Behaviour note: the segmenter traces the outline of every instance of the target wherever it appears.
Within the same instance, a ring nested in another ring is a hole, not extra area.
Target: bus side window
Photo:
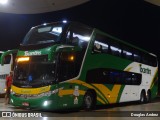
[[[142,58],[142,63],[148,65],[149,63],[149,58],[147,54],[143,53]]]
[[[125,46],[123,46],[123,50],[122,54],[123,58],[130,59],[128,60],[133,60],[133,53],[131,49]]]
[[[132,58],[132,53],[128,51],[123,50],[123,56],[126,58],[131,60]]]
[[[4,64],[10,64],[11,60],[11,55],[8,55],[4,57]]]
[[[139,62],[141,62],[141,57],[139,52],[135,50],[134,53],[133,58],[134,56],[134,61]]]
[[[114,45],[115,46],[110,46],[111,52],[111,54],[117,56],[121,56],[121,53],[122,51],[118,46]]]
[[[127,85],[131,85],[132,83],[132,76],[130,72],[128,72],[124,71],[123,73],[122,71],[122,77],[123,81],[122,84]]]
[[[157,61],[156,57],[150,55],[149,58],[150,56],[150,65],[154,67],[158,66],[157,65]]]
[[[97,69],[92,69],[87,72],[86,78],[86,82],[89,83],[104,84],[108,83],[109,81],[109,75],[110,71],[109,73],[108,69],[102,68],[95,68]]]
[[[68,30],[67,37],[66,35],[67,44],[71,45],[70,44],[74,46],[77,46],[83,49],[86,49],[89,41],[90,40],[90,36],[92,31],[89,29],[83,26],[81,26],[74,24],[73,26],[72,24]]]
[[[107,36],[102,35],[98,34],[97,34],[95,38],[93,50],[93,52],[98,53],[108,53],[109,47],[108,40]]]
[[[141,83],[141,74],[138,74],[132,73],[132,85],[140,85]]]

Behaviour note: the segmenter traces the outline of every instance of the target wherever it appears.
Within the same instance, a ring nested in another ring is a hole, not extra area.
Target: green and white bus
[[[158,88],[158,72],[157,57],[153,54],[109,35],[95,28],[93,28],[77,22],[56,22],[42,25],[34,27],[28,32],[20,46],[17,56],[14,71],[14,78],[11,93],[11,104],[15,106],[53,110],[60,110],[76,108],[92,109],[97,105],[102,105],[132,101],[139,101],[142,103],[149,102],[157,96]]]

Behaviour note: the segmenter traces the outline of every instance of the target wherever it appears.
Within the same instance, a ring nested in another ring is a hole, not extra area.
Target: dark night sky
[[[10,49],[17,48],[25,35],[33,25],[34,26],[41,24],[45,22],[50,22],[61,21],[65,19],[73,21],[78,21],[100,29],[116,37],[140,47],[143,48],[160,56],[160,44],[158,43],[160,40],[160,7],[147,3],[142,0],[100,0],[90,0],[92,1],[85,4],[68,9],[55,12],[46,13],[42,14],[30,15],[20,15],[0,13],[0,50],[5,50]]]

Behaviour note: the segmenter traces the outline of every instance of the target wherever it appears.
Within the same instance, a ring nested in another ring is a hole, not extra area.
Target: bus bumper
[[[28,108],[37,109],[53,110],[56,110],[57,109],[57,105],[56,101],[53,96],[44,96],[40,98],[24,98],[16,97],[13,95],[11,95],[11,97],[10,101],[11,105],[18,107]],[[52,97],[52,99],[50,98]]]

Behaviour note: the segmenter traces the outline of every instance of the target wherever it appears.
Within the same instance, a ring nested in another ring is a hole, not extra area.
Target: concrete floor
[[[47,116],[45,117],[34,118],[32,117],[28,118],[24,118],[22,119],[29,120],[68,120],[105,120],[109,119],[110,120],[130,120],[134,119],[145,120],[159,120],[160,118],[160,98],[157,99],[151,103],[147,104],[128,103],[126,105],[126,103],[115,105],[104,106],[96,107],[98,108],[94,111],[90,112],[83,111],[59,113],[52,112],[33,111],[35,112],[39,113],[40,112],[43,116]],[[0,112],[11,111],[27,112],[31,113],[33,112],[32,110],[28,110],[20,109],[14,107],[10,105],[5,105],[4,102],[4,98],[1,98],[0,101]],[[131,113],[133,115],[141,114],[139,113],[147,115],[145,114],[149,113],[158,114],[159,117],[131,117]],[[0,119],[1,120],[9,120],[7,119],[14,120],[20,120],[23,118],[19,117],[15,117],[17,118],[12,117],[0,117]],[[113,117],[113,116],[117,116],[118,117]],[[0,116],[2,115],[2,113],[0,113],[1,114]]]

